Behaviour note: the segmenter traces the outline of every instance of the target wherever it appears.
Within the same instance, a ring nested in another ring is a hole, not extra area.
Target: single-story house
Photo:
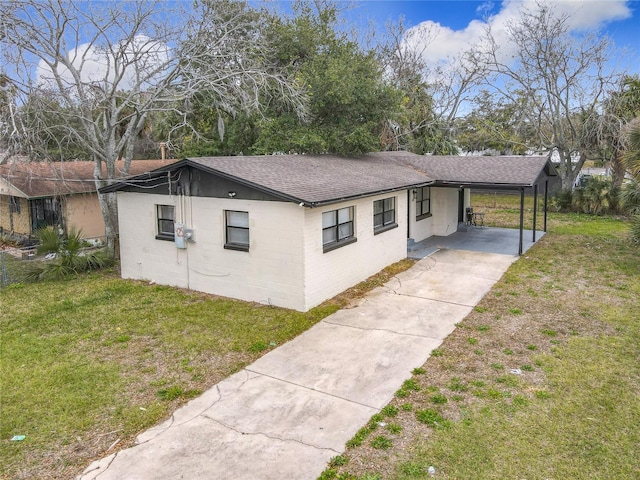
[[[306,311],[407,256],[407,239],[419,241],[434,235],[445,236],[457,231],[469,205],[471,188],[491,188],[532,190],[557,174],[545,157],[446,157],[422,156],[404,152],[383,152],[348,158],[331,155],[290,155],[189,158],[100,190],[117,193],[119,217],[121,272],[123,278],[139,279],[241,299]]]
[[[58,226],[65,230],[72,226],[83,231],[85,237],[90,238],[105,236],[105,227],[98,199],[96,186],[94,180],[94,162],[74,161],[72,162],[16,162],[0,165],[0,233],[10,235],[17,239],[28,238],[39,228],[46,226]],[[176,160],[133,160],[128,175],[135,175],[167,165]],[[126,176],[122,174],[125,162],[116,162],[116,170],[122,179]]]

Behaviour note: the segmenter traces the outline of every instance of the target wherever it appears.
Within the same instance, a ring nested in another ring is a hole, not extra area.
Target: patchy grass
[[[435,477],[446,479],[533,478],[537,479],[640,478],[640,457],[636,454],[640,439],[640,365],[640,250],[627,240],[627,223],[617,218],[554,213],[549,215],[549,233],[512,267],[422,367],[398,392],[389,406],[397,407],[398,414],[393,420],[399,431],[388,450],[382,452],[365,443],[347,448],[350,464],[335,470],[345,478],[426,479],[430,465],[436,469]],[[487,223],[517,227],[517,212],[495,214],[485,205]],[[513,199],[487,196],[480,202],[474,197],[474,206],[496,200],[496,209],[513,210]]]
[[[349,301],[355,300],[413,263],[401,261],[342,295],[306,313],[244,302],[162,286],[124,280],[109,272],[84,275],[66,280],[25,285],[17,284],[0,290],[2,313],[0,318],[1,366],[0,478],[69,479],[80,473],[90,461],[132,444],[137,434],[165,418],[179,406],[275,347],[296,336]],[[16,435],[25,435],[23,441],[10,441]]]

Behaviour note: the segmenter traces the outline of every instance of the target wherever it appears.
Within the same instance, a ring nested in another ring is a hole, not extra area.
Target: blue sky
[[[524,3],[532,4],[533,0],[478,1],[464,0],[363,0],[355,2],[355,7],[349,10],[346,16],[364,27],[367,21],[373,21],[381,27],[389,20],[396,21],[402,16],[405,20],[405,27],[429,26],[439,32],[428,48],[433,60],[441,60],[448,55],[453,55],[464,46],[472,44],[481,32],[486,20],[499,27],[505,24]],[[630,73],[640,73],[640,0],[551,0],[550,2],[558,11],[569,15],[571,27],[578,32],[588,29],[596,28],[612,37],[617,47],[626,49],[627,53],[618,59],[625,64],[622,68]]]

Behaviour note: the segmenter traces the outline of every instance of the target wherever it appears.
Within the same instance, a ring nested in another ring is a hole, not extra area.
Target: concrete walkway
[[[317,479],[331,458],[344,452],[345,443],[376,413],[389,402],[404,380],[410,377],[412,369],[423,365],[431,353],[491,288],[516,258],[511,255],[455,250],[439,250],[369,294],[355,307],[338,311],[293,340],[270,352],[240,372],[226,379],[175,412],[169,420],[141,434],[136,445],[91,464],[80,478],[84,480],[135,479],[252,479]]]

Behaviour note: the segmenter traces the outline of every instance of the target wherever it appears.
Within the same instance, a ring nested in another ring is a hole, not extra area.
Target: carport
[[[432,177],[438,179],[432,186],[436,187],[455,188],[459,190],[459,222],[465,222],[465,198],[470,190],[515,191],[520,193],[520,219],[517,240],[518,244],[517,255],[522,255],[525,250],[525,242],[524,207],[525,195],[533,195],[534,199],[533,221],[530,231],[533,245],[540,234],[538,230],[538,196],[543,195],[543,212],[542,233],[547,232],[547,213],[549,189],[551,184],[557,177],[557,171],[547,157],[539,156],[481,156],[477,157],[443,156],[423,156],[411,159],[411,164],[425,171]],[[451,236],[450,243],[463,235],[473,233],[473,228],[466,232],[457,232]],[[499,232],[506,229],[496,229],[497,238],[505,239],[509,237],[508,232]],[[465,243],[470,246],[474,238],[468,238]]]
[[[419,242],[415,242],[408,245],[407,257],[414,259],[422,259],[439,250],[460,250],[496,254],[503,254],[517,256],[523,254],[543,236],[546,232],[538,230],[534,236],[528,228],[524,230],[521,238],[519,229],[490,227],[478,228],[473,227],[465,231],[459,231],[447,236],[433,236]]]

